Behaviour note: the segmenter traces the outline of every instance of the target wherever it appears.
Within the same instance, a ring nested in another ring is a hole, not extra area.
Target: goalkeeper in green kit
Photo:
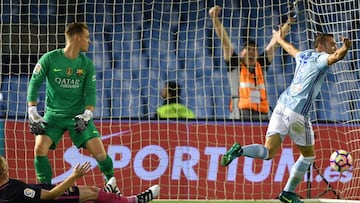
[[[81,52],[87,52],[90,44],[88,26],[84,23],[72,23],[65,29],[66,46],[62,49],[57,49],[49,52],[43,55],[35,66],[29,85],[27,95],[30,130],[35,136],[34,154],[35,158],[34,162],[37,178],[42,183],[51,183],[52,171],[50,163],[47,156],[49,149],[54,150],[65,132],[68,131],[72,141],[77,147],[87,149],[97,161],[100,169],[108,182],[105,189],[108,192],[113,192],[120,195],[114,176],[113,161],[106,152],[98,131],[93,121],[93,113],[96,103],[96,83],[95,70],[93,62]],[[43,118],[37,111],[37,104],[38,90],[46,79],[46,110]]]

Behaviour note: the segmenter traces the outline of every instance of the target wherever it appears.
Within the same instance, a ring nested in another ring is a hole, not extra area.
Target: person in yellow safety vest
[[[164,100],[163,105],[157,108],[155,118],[166,119],[168,118],[173,119],[194,119],[195,115],[193,111],[184,105],[180,103],[181,86],[175,82],[171,81],[167,81],[169,82],[166,82],[164,88],[162,89],[161,96]]]
[[[230,118],[235,119],[241,119],[245,121],[251,121],[268,120],[269,104],[267,96],[264,72],[267,70],[269,64],[273,61],[275,48],[277,47],[276,40],[272,39],[266,47],[265,52],[259,55],[257,43],[252,40],[246,39],[239,57],[236,52],[227,33],[218,16],[219,16],[222,7],[214,6],[209,10],[209,14],[212,20],[215,32],[222,44],[224,59],[228,67],[228,75],[231,88],[231,98],[229,107],[230,113]],[[287,34],[289,32],[290,24],[296,20],[294,18],[290,18],[287,22],[280,27],[283,39]]]

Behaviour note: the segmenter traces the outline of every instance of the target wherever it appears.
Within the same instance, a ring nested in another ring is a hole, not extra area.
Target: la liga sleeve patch
[[[35,197],[35,192],[36,194],[35,190],[34,190],[30,188],[25,188],[24,190],[24,194],[26,197],[33,198]]]

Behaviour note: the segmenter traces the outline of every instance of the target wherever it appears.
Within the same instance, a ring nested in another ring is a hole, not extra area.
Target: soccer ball
[[[348,170],[352,165],[353,159],[350,153],[345,150],[336,150],[331,154],[330,161],[330,166],[336,171],[340,172],[344,172]]]

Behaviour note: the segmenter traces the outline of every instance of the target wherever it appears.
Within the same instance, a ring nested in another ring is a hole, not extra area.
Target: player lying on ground
[[[116,195],[115,193],[109,193],[94,186],[72,186],[77,179],[85,175],[91,168],[90,162],[86,162],[81,165],[78,164],[71,175],[61,183],[57,185],[47,184],[27,184],[19,180],[13,179],[9,177],[9,172],[8,165],[4,157],[0,156],[0,202],[23,203],[38,203],[47,201],[46,202],[63,203],[80,203],[90,201],[100,203],[146,203],[152,200],[158,196],[160,188],[159,185],[154,185],[147,190],[137,195],[125,197]],[[114,179],[110,179],[108,184],[115,186]]]

